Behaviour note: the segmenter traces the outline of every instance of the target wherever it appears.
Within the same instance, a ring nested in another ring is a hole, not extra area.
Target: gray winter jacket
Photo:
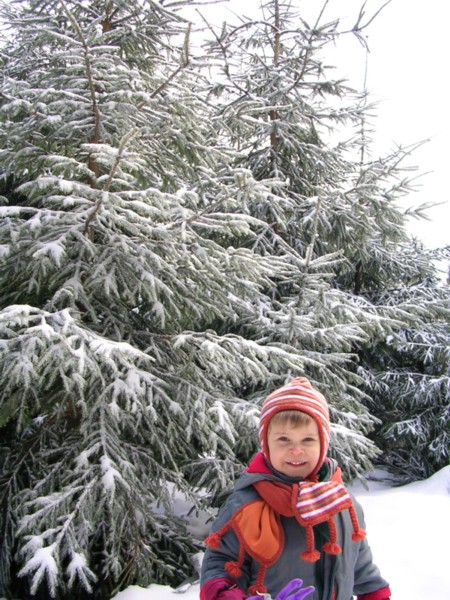
[[[266,570],[265,585],[273,598],[290,581],[295,578],[301,578],[306,586],[313,585],[316,591],[308,596],[308,600],[350,600],[354,594],[358,596],[376,591],[388,586],[387,582],[382,578],[378,569],[372,561],[372,554],[366,538],[360,542],[352,542],[351,535],[353,530],[348,511],[344,510],[335,517],[338,534],[338,542],[342,550],[341,555],[328,555],[322,551],[319,561],[312,563],[305,562],[299,556],[306,546],[305,530],[294,517],[281,517],[285,538],[284,548],[278,561]],[[251,501],[260,498],[252,484],[257,481],[266,480],[287,482],[275,472],[271,474],[249,473],[245,472],[238,480],[233,491],[220,511],[212,527],[213,533],[226,524],[239,508]],[[239,542],[234,532],[230,529],[222,538],[220,546],[217,550],[207,549],[202,563],[201,586],[210,580],[220,578],[232,579],[225,569],[225,562],[236,560],[239,548]],[[235,582],[245,593],[254,582],[260,565],[247,555],[243,567],[243,575]],[[314,529],[316,549],[320,550],[329,537],[327,524],[318,524]],[[360,525],[364,528],[364,519],[361,506],[353,499]],[[336,469],[336,463],[329,460],[326,478]]]

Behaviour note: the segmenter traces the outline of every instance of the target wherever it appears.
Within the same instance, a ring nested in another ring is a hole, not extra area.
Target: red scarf
[[[353,527],[352,541],[361,541],[367,533],[360,528],[352,500],[342,483],[341,470],[338,468],[330,481],[322,482],[305,481],[289,485],[284,483],[262,480],[253,484],[260,497],[240,507],[227,523],[220,529],[208,537],[204,542],[212,549],[219,549],[221,537],[232,528],[240,543],[238,560],[226,562],[225,569],[236,580],[242,575],[242,567],[246,553],[261,564],[255,585],[250,588],[251,595],[267,592],[264,582],[265,571],[279,559],[284,546],[284,533],[279,516],[292,517],[306,530],[306,549],[299,557],[308,562],[318,561],[321,553],[314,548],[314,533],[313,526],[325,522],[329,524],[330,540],[321,547],[326,554],[339,554],[341,549],[337,542],[337,531],[333,516],[348,508]]]

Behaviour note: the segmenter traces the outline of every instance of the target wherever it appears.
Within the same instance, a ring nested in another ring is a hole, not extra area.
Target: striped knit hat
[[[318,462],[316,466],[311,474],[315,474],[320,468],[326,456],[328,450],[330,434],[330,425],[328,405],[326,400],[322,394],[312,387],[308,379],[304,377],[294,379],[284,386],[276,390],[265,399],[261,411],[259,429],[259,436],[265,458],[270,461],[267,439],[269,424],[274,415],[281,411],[292,410],[297,410],[305,413],[311,416],[317,424],[320,440],[321,450]]]

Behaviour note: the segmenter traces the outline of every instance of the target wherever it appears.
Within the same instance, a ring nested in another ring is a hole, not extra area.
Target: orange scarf
[[[324,482],[305,481],[291,485],[265,480],[252,483],[261,497],[242,506],[222,528],[208,537],[204,542],[212,549],[219,549],[221,537],[232,528],[240,543],[237,561],[226,562],[225,569],[236,580],[242,575],[242,567],[246,553],[261,564],[255,585],[250,588],[251,595],[267,592],[264,579],[267,568],[275,563],[281,555],[284,545],[284,532],[279,516],[294,517],[301,526],[306,528],[306,550],[299,555],[302,559],[309,562],[317,561],[321,553],[314,548],[314,533],[313,526],[327,521],[331,539],[323,545],[323,552],[330,554],[339,554],[341,549],[337,542],[337,531],[333,516],[348,508],[353,527],[352,541],[362,541],[367,532],[360,528],[352,500],[342,483],[341,470],[338,468],[330,481]]]

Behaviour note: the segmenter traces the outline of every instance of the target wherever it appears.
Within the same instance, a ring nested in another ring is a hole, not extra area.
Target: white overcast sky
[[[448,140],[450,136],[449,98],[450,72],[447,61],[450,57],[450,36],[448,32],[450,20],[450,0],[391,0],[364,32],[369,48],[367,86],[371,99],[378,102],[374,124],[374,140],[373,155],[384,155],[400,145],[404,147],[425,140],[429,140],[414,153],[409,164],[418,167],[417,173],[427,173],[417,183],[418,189],[405,200],[409,206],[433,201],[443,204],[428,210],[430,221],[411,221],[410,230],[430,248],[441,247],[450,244],[450,194],[447,174],[449,161]],[[340,42],[329,62],[347,76],[355,89],[363,89],[366,53],[354,36],[348,35]],[[220,23],[224,20],[236,22],[235,15],[253,15],[258,9],[261,0],[229,0],[222,4],[200,9],[208,14],[208,19]],[[365,0],[328,0],[324,21],[340,18],[343,24],[352,27]],[[323,4],[323,0],[291,0],[311,22]],[[388,0],[367,0],[365,9],[368,19]]]
[[[449,111],[450,70],[448,66],[450,55],[450,37],[448,33],[450,10],[448,0],[392,0],[370,27],[367,40],[371,51],[369,56],[368,87],[373,97],[379,101],[375,140],[379,148],[393,147],[394,143],[405,145],[429,139],[411,158],[421,172],[428,172],[420,181],[420,189],[410,198],[415,202],[443,202],[429,211],[431,222],[415,221],[411,224],[412,231],[431,248],[450,244],[450,187],[448,183],[450,122]],[[334,0],[340,5],[349,1],[354,4],[353,0]]]

